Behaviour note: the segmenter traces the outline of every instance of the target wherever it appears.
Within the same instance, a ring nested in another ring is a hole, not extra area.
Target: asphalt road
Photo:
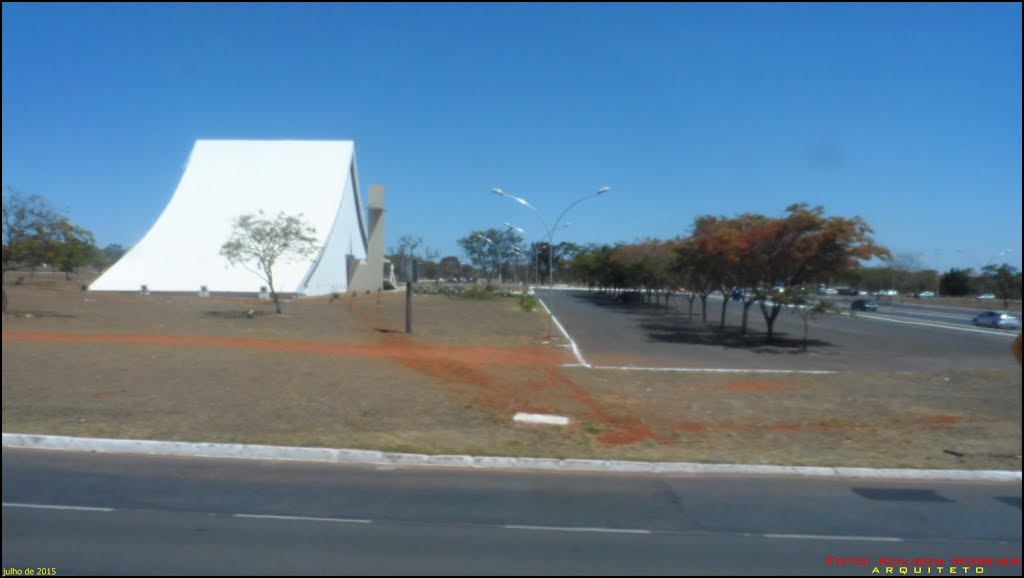
[[[765,343],[766,325],[757,304],[749,310],[749,336],[739,335],[742,305],[731,301],[727,307],[726,330],[724,337],[717,331],[722,299],[708,300],[708,324],[701,322],[699,298],[694,304],[694,316],[688,315],[689,304],[676,297],[670,310],[637,302],[619,303],[595,292],[537,289],[537,293],[571,335],[588,363],[601,366],[668,367],[718,369],[844,371],[917,371],[985,369],[1000,370],[1020,369],[1011,351],[1013,332],[934,324],[929,321],[897,317],[881,313],[831,314],[808,321],[808,349],[802,350],[803,318],[787,308],[780,313],[775,325],[776,342],[772,346]]]
[[[978,314],[989,310],[987,309],[975,309],[963,307],[956,307],[945,305],[935,305],[916,303],[907,303],[883,301],[878,301],[878,312],[882,314],[915,319],[932,320],[950,323],[973,326],[973,318]],[[834,299],[837,306],[844,310],[848,310],[855,297]]]
[[[948,567],[957,558],[1009,558],[1021,556],[1021,484],[822,479],[515,472],[375,468],[317,464],[101,455],[6,449],[3,453],[3,568],[54,568],[58,574],[624,574],[868,574],[883,558],[913,567],[916,559],[939,559]],[[984,574],[1021,574],[1018,566],[985,566]]]

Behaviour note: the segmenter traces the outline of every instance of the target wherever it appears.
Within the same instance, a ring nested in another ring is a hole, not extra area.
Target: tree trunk
[[[808,325],[808,318],[805,314],[803,317],[803,326],[804,328],[802,346],[802,350],[805,351],[807,350]]]
[[[720,323],[719,330],[724,331],[725,320],[727,307],[731,294],[725,296],[723,300],[722,309],[720,319]]]
[[[781,310],[782,306],[777,304],[772,306],[770,314],[767,307],[765,307],[763,301],[761,304],[761,309],[765,319],[767,327],[767,342],[772,343],[774,336],[773,327],[778,315]]]
[[[267,273],[267,277],[268,287],[271,293],[272,299],[275,306],[276,311],[277,315],[282,313],[282,308],[280,302],[279,297],[274,285],[272,274],[268,267]]]
[[[748,315],[749,309],[755,301],[750,299],[749,301],[745,299],[743,303],[742,323],[741,330],[742,335],[747,335],[748,327]]]

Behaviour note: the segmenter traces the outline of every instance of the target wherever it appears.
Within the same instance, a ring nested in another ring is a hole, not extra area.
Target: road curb
[[[3,433],[2,448],[38,449],[119,454],[135,454],[194,457],[317,462],[405,467],[447,467],[487,469],[704,475],[746,475],[800,477],[865,478],[875,479],[1021,482],[1022,471],[880,469],[847,467],[822,467],[755,465],[706,464],[679,462],[652,462],[575,459],[497,457],[458,455],[436,455],[384,452],[370,450],[292,447],[280,446],[111,439],[8,433]]]

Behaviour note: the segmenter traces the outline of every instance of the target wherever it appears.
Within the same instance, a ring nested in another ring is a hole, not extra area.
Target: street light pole
[[[492,192],[500,196],[509,198],[531,210],[541,222],[547,233],[548,239],[548,262],[549,266],[548,271],[548,282],[549,288],[553,289],[553,268],[554,234],[563,217],[574,207],[580,203],[588,199],[599,196],[609,191],[611,187],[603,186],[593,193],[584,196],[578,199],[568,206],[559,216],[556,220],[553,227],[549,227],[540,212],[527,201],[523,198],[512,195],[505,192],[500,188],[496,187],[492,188]],[[553,315],[549,310],[549,315],[548,338],[551,339],[553,332]]]
[[[553,286],[553,270],[554,234],[557,229],[560,222],[572,208],[584,201],[601,195],[609,191],[611,187],[603,186],[593,193],[583,196],[575,201],[562,211],[553,226],[549,227],[540,212],[527,201],[523,198],[512,195],[505,192],[501,189],[496,187],[491,189],[495,194],[512,199],[530,209],[538,218],[541,222],[548,235],[548,250],[549,256],[548,282],[549,288]]]

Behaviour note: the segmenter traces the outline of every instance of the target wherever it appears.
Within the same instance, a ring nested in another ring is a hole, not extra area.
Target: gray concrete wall
[[[383,289],[384,265],[384,186],[372,183],[369,187],[368,218],[368,234],[367,259],[357,261],[349,285],[350,291],[361,292],[370,291],[374,292]]]

